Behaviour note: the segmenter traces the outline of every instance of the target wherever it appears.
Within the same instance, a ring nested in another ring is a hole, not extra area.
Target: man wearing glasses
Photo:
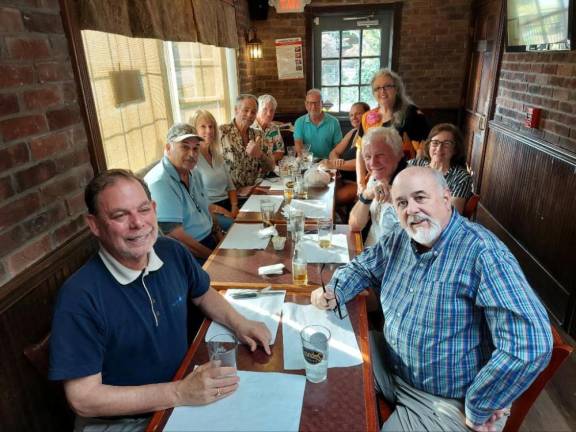
[[[379,242],[336,273],[323,292],[321,288],[312,293],[311,302],[322,309],[344,308],[343,304],[366,288],[373,287],[379,296],[385,321],[382,333],[372,333],[373,369],[378,389],[396,409],[383,426],[382,431],[465,431],[469,428],[479,432],[502,430],[510,407],[549,362],[552,345],[550,326],[545,310],[527,282],[517,262],[508,249],[490,232],[460,216],[451,205],[451,195],[442,173],[428,167],[409,167],[396,176],[391,189],[392,200],[401,225],[380,238]]]
[[[294,140],[296,153],[300,156],[304,150],[311,151],[315,158],[328,159],[331,150],[342,140],[342,134],[339,122],[336,118],[322,110],[322,99],[321,92],[316,89],[310,89],[306,95],[305,106],[308,114],[300,117],[295,121],[294,136]]]

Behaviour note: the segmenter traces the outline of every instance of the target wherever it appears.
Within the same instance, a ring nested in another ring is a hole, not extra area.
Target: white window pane
[[[325,106],[328,105],[332,105],[328,109],[328,111],[333,112],[338,112],[339,108],[339,87],[322,87],[321,91],[323,100]]]
[[[339,31],[324,31],[321,36],[322,40],[321,58],[328,58],[339,57],[340,51],[340,35]]]
[[[372,91],[370,86],[361,86],[360,89],[360,101],[364,102],[372,106],[375,101],[373,95]]]
[[[381,52],[381,29],[367,29],[363,30],[362,51],[362,56],[379,56]]]
[[[342,63],[342,70],[341,74],[342,78],[342,85],[353,84],[359,84],[359,64],[360,64],[358,59],[350,59],[344,60],[343,58]]]
[[[359,90],[357,86],[351,87],[341,87],[341,98],[340,111],[347,112],[349,111],[353,103],[357,102],[359,97]]]
[[[361,61],[361,84],[369,84],[373,76],[380,68],[380,58],[363,58]]]
[[[360,57],[360,30],[346,30],[342,32],[342,57]]]
[[[321,65],[321,82],[322,86],[339,85],[340,81],[339,66],[339,60],[322,60]]]

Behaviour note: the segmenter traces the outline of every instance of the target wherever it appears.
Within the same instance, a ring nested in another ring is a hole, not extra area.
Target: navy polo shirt
[[[55,308],[50,345],[50,363],[49,378],[53,380],[67,380],[102,373],[102,384],[127,386],[166,382],[171,381],[187,351],[187,304],[190,299],[203,295],[209,288],[209,276],[200,267],[187,249],[175,240],[164,237],[158,239],[150,255],[147,268],[142,271],[134,271],[123,266],[103,249],[67,280],[60,290]]]

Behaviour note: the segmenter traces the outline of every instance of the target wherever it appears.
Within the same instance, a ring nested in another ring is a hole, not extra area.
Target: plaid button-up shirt
[[[399,227],[335,274],[329,285],[335,291],[339,301],[349,300],[365,288],[374,287],[379,291],[385,322],[383,331],[386,342],[387,364],[391,371],[416,388],[439,396],[463,400],[467,417],[477,424],[484,423],[495,410],[507,407],[527,388],[549,361],[552,344],[551,330],[546,311],[526,280],[516,260],[508,249],[492,234],[480,225],[467,221],[454,210],[451,219],[441,236],[429,251],[420,254],[406,233]]]

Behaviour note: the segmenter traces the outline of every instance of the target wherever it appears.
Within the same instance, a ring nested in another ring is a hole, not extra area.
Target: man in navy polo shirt
[[[62,380],[68,401],[78,415],[75,430],[143,430],[149,419],[146,413],[175,406],[207,404],[226,396],[237,390],[239,379],[234,368],[220,367],[210,363],[202,365],[180,381],[171,382],[187,350],[187,307],[190,300],[209,317],[233,330],[239,339],[255,350],[259,343],[269,355],[270,334],[262,323],[248,320],[236,312],[219,294],[209,287],[209,278],[186,248],[177,241],[165,237],[157,238],[156,206],[145,183],[127,170],[110,170],[95,177],[86,188],[85,197],[88,213],[86,220],[92,233],[98,238],[101,247],[99,253],[68,279],[60,290],[54,314],[51,341],[50,380]]]

